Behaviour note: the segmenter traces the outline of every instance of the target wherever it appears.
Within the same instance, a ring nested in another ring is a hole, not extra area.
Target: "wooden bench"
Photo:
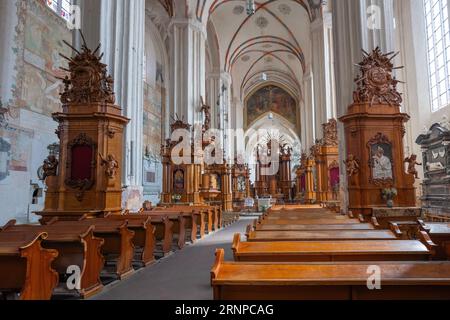
[[[271,224],[289,224],[287,225],[296,224],[304,224],[302,225],[311,224],[358,224],[362,223],[357,219],[339,218],[312,219],[304,219],[292,217],[292,218],[265,219],[261,216],[258,221],[258,222],[262,224],[266,223]]]
[[[140,216],[150,217],[152,222],[156,228],[156,239],[161,245],[162,251],[165,256],[172,251],[174,244],[180,249],[184,247],[185,243],[186,235],[186,217],[182,213],[176,212],[162,212],[153,210],[151,211],[143,211]]]
[[[150,211],[144,211],[143,213],[149,214],[152,213],[160,213],[165,214],[169,213],[174,214],[182,214],[186,218],[185,225],[189,229],[190,233],[190,238],[191,242],[195,242],[199,238],[203,238],[205,235],[207,214],[206,210],[179,208],[172,207],[168,208],[164,208],[158,207]]]
[[[223,216],[222,209],[220,206],[200,205],[186,206],[174,205],[174,208],[181,208],[185,210],[200,209],[207,210],[211,212],[212,219],[211,230],[217,231],[223,227]],[[206,225],[208,225],[208,229],[210,229],[209,219]],[[208,219],[210,215],[208,213]]]
[[[314,241],[327,240],[331,241],[352,240],[393,240],[397,239],[401,236],[401,232],[397,234],[390,230],[319,230],[315,231],[250,231],[247,235],[247,241]]]
[[[416,240],[351,240],[335,242],[333,241],[305,241],[289,242],[285,241],[267,242],[241,242],[241,234],[235,234],[232,247],[233,254],[236,261],[265,262],[316,262],[321,261],[325,262],[340,261],[411,261],[430,260],[434,253],[435,245],[431,241],[426,233],[422,232],[423,242]]]
[[[43,248],[56,250],[59,254],[52,264],[52,268],[59,274],[61,293],[73,293],[83,298],[87,298],[99,292],[103,287],[102,283],[100,279],[100,274],[104,266],[104,258],[101,253],[101,250],[104,240],[94,236],[94,226],[73,225],[67,226],[54,226],[16,225],[16,221],[12,220],[2,228],[1,234],[24,234],[43,233],[48,234],[46,238],[42,240],[41,245]],[[81,273],[80,286],[79,290],[69,291],[65,282],[67,275],[68,266],[79,266]]]
[[[450,223],[432,222],[428,222],[424,223],[421,219],[420,222],[420,228],[428,233],[432,241],[437,244],[436,254],[435,258],[441,260],[446,260],[450,259]]]
[[[102,275],[106,277],[116,277],[120,279],[123,279],[132,274],[134,271],[132,264],[134,253],[134,247],[133,242],[134,232],[128,229],[128,221],[117,221],[105,218],[96,218],[77,221],[59,221],[55,218],[48,224],[60,227],[85,226],[95,226],[94,230],[94,234],[96,237],[104,239],[104,244],[101,251],[105,259],[105,268]]]
[[[128,222],[127,228],[134,232],[133,242],[135,253],[135,261],[143,266],[147,266],[155,262],[155,255],[154,255],[156,243],[156,239],[155,235],[156,227],[151,224],[151,218],[147,216],[137,215],[138,214],[115,215],[109,214],[104,218],[115,220]]]
[[[374,225],[369,223],[349,224],[290,224],[292,225],[284,224],[271,224],[267,223],[263,224],[259,224],[255,221],[253,226],[253,230],[258,231],[305,231],[328,230],[374,230],[376,229]]]
[[[52,267],[52,262],[59,256],[56,250],[43,248],[41,244],[44,239],[48,237],[48,233],[42,232],[16,233],[0,232],[0,290],[3,294],[14,293],[19,293],[20,300],[50,300],[53,290],[58,283],[58,274]]]
[[[224,250],[220,249],[216,251],[216,259],[211,271],[211,284],[213,288],[214,299],[219,300],[359,300],[396,300],[429,299],[450,300],[450,262],[379,262],[375,263],[365,262],[342,262],[326,263],[322,262],[304,263],[258,263],[224,262]],[[381,273],[381,290],[369,290],[368,285],[369,276],[374,272],[370,270],[374,265],[379,266]]]

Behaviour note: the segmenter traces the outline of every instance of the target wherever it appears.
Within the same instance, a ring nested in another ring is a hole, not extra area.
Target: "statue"
[[[117,169],[119,169],[119,165],[116,159],[112,155],[108,155],[106,159],[100,154],[102,166],[105,166],[105,172],[109,179],[114,179],[117,173]]]
[[[348,159],[344,161],[344,163],[346,166],[347,175],[348,177],[352,177],[353,175],[357,175],[359,172],[359,168],[360,168],[358,160],[356,160],[354,155],[353,154],[349,154],[348,157]]]
[[[338,144],[337,120],[335,119],[330,119],[328,123],[321,125],[323,126],[323,130],[324,136],[322,143],[325,146],[337,146]]]
[[[405,163],[408,163],[408,166],[407,173],[415,176],[415,179],[419,179],[418,174],[418,172],[415,167],[417,165],[422,165],[422,164],[417,162],[417,155],[413,154],[411,156],[405,159]]]
[[[202,103],[201,112],[205,113],[204,114],[204,118],[203,131],[205,132],[209,130],[211,125],[211,116],[210,111],[211,107],[207,105],[204,104],[203,97],[201,97],[201,105]]]
[[[56,176],[57,174],[58,165],[59,163],[55,155],[50,154],[44,161],[43,168],[42,166],[43,173],[42,180],[44,180],[48,177],[52,176]]]

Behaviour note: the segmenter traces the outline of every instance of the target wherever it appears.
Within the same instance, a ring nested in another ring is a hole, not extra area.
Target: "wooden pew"
[[[49,225],[61,227],[82,226],[95,226],[94,233],[96,237],[104,239],[104,244],[101,250],[106,262],[103,274],[105,276],[112,276],[123,279],[132,274],[134,271],[132,264],[134,253],[134,247],[133,242],[134,232],[128,229],[128,221],[116,221],[104,218],[96,218],[94,219],[88,219],[77,221],[58,221],[56,218],[49,222]],[[111,266],[111,268],[105,268]]]
[[[369,223],[349,224],[294,224],[290,225],[286,224],[268,224],[270,223],[262,224],[258,224],[256,220],[253,226],[253,230],[258,231],[305,231],[328,230],[374,230],[376,229],[374,225]]]
[[[296,224],[304,224],[302,225],[311,224],[360,224],[361,222],[357,219],[351,219],[343,218],[345,219],[338,218],[310,219],[294,218],[296,217],[288,218],[269,219],[265,219],[261,218],[257,221],[262,224],[268,223],[269,224],[289,224],[287,225]]]
[[[150,211],[143,211],[144,214],[158,213],[167,214],[169,213],[174,214],[182,214],[186,219],[185,224],[190,230],[190,238],[191,242],[195,242],[199,236],[201,238],[205,237],[206,220],[207,214],[205,210],[199,209],[176,208],[174,207],[166,208],[162,208],[158,207]]]
[[[44,232],[16,233],[0,232],[0,292],[5,293],[20,293],[19,299],[24,300],[50,300],[53,290],[58,283],[58,273],[51,267],[52,263],[58,256],[58,251],[51,249],[46,249],[42,247],[41,242],[49,236]]]
[[[287,263],[256,263],[224,262],[224,250],[219,248],[216,252],[216,259],[211,271],[211,284],[213,288],[214,299],[219,300],[380,300],[404,300],[427,299],[450,300],[450,262],[391,262],[381,261],[376,263],[366,262],[338,262],[330,263],[320,262],[291,264]],[[368,290],[369,277],[373,272],[371,268],[376,264],[381,270],[381,290]]]
[[[155,262],[155,257],[154,255],[156,243],[156,239],[155,235],[156,227],[151,224],[151,217],[135,214],[117,215],[109,214],[104,217],[108,219],[124,221],[128,221],[127,227],[134,232],[133,243],[135,251],[135,256],[139,257],[136,259],[138,263],[144,266],[147,266]]]
[[[420,222],[420,228],[428,233],[432,241],[437,244],[436,254],[435,258],[439,260],[450,260],[450,223],[432,222],[428,222],[424,223],[421,219]]]
[[[401,232],[397,234],[390,230],[319,230],[315,231],[250,231],[247,235],[247,241],[256,241],[260,242],[264,241],[268,242],[277,241],[315,241],[328,240],[332,241],[353,240],[396,240],[401,236]]]
[[[174,235],[178,235],[177,245],[180,249],[184,247],[186,235],[186,219],[182,214],[174,212],[163,212],[157,211],[151,210],[153,211],[143,211],[140,216],[150,217],[152,224],[154,224],[156,228],[156,240],[161,243],[162,251],[165,256],[171,252],[175,237]]]
[[[104,266],[104,259],[101,253],[101,248],[105,240],[94,237],[94,226],[70,225],[72,226],[52,226],[16,225],[16,221],[12,220],[6,226],[2,228],[1,234],[23,234],[44,233],[48,235],[40,244],[43,248],[56,250],[59,254],[52,264],[53,269],[59,274],[59,279],[64,282],[59,285],[65,294],[68,290],[65,282],[68,266],[78,266],[80,269],[80,289],[74,292],[82,298],[87,298],[99,292],[103,287],[100,277],[100,273]]]
[[[216,231],[223,227],[223,216],[222,209],[220,206],[198,205],[188,206],[174,205],[174,208],[181,208],[185,210],[200,209],[211,211],[208,214],[208,219],[207,224],[208,230],[212,230]],[[209,218],[211,215],[211,225],[209,222]]]
[[[426,233],[422,232],[423,242],[416,240],[360,240],[356,241],[352,240],[333,242],[335,241],[306,241],[288,242],[284,241],[268,242],[241,242],[241,234],[235,234],[232,247],[235,261],[256,262],[314,262],[353,261],[411,261],[430,260],[434,253],[435,245],[431,241]]]

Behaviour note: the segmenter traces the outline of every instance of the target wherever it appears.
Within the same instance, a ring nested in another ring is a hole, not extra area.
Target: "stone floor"
[[[139,270],[133,275],[125,280],[114,283],[108,286],[99,294],[91,298],[95,300],[211,300],[213,296],[210,284],[210,270],[214,262],[216,248],[222,248],[226,249],[226,260],[232,260],[231,246],[234,233],[245,233],[245,228],[256,217],[244,217],[232,225],[219,231],[207,236],[193,245],[186,246],[183,250],[178,251],[150,266],[146,268]]]

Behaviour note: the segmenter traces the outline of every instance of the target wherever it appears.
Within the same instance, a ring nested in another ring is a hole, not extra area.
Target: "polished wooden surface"
[[[272,224],[266,223],[264,224],[256,224],[255,229],[257,231],[304,231],[327,230],[375,230],[375,225],[367,223],[351,224]]]
[[[240,234],[235,234],[232,248],[234,255],[236,261],[287,262],[332,261],[406,261],[427,260],[431,259],[432,251],[428,249],[426,245],[417,240],[383,240],[379,241],[375,240],[351,240],[335,242],[333,241],[290,241],[262,242],[241,242],[240,238]]]
[[[100,218],[95,218],[78,221],[52,221],[51,225],[62,227],[62,226],[69,227],[78,225],[89,226],[94,226],[94,234],[96,237],[104,239],[104,244],[102,247],[102,253],[108,263],[108,261],[113,262],[112,274],[122,279],[130,275],[134,272],[132,265],[134,254],[134,246],[132,241],[135,233],[127,228],[128,221],[115,221],[110,219]]]
[[[268,263],[247,263],[223,262],[225,252],[221,249],[216,252],[216,260],[211,272],[211,283],[213,287],[215,299],[230,300],[256,300],[315,299],[361,300],[406,299],[450,299],[450,262],[377,262],[381,272],[381,290],[369,290],[367,286],[368,282],[368,272],[374,264],[369,262],[298,263],[294,264]]]
[[[99,292],[103,287],[100,277],[100,273],[103,269],[105,260],[101,252],[104,240],[94,236],[94,226],[73,225],[69,226],[55,226],[15,225],[15,222],[9,222],[6,227],[2,229],[1,233],[10,234],[17,233],[32,234],[36,232],[41,232],[45,233],[49,236],[42,240],[42,247],[55,250],[59,253],[58,257],[53,261],[52,266],[63,280],[69,266],[78,266],[81,272],[80,289],[76,289],[77,293],[83,298],[87,298]],[[65,282],[63,286],[65,289]]]
[[[53,290],[56,286],[59,278],[57,273],[52,267],[52,263],[58,256],[58,251],[51,249],[46,249],[42,247],[41,242],[49,236],[44,232],[16,233],[0,232],[0,292],[20,292],[20,300],[47,300],[51,298]]]

